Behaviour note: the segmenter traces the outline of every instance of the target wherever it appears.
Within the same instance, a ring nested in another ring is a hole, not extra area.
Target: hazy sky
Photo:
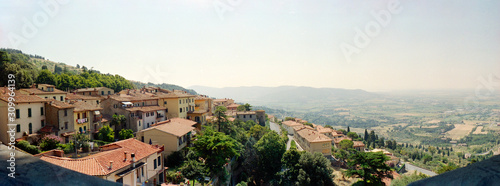
[[[91,1],[58,1],[52,0],[30,1],[14,1],[0,0],[0,47],[17,48],[26,53],[41,55],[51,60],[72,65],[80,64],[96,69],[104,73],[119,74],[129,79],[159,83],[163,82],[184,86],[201,85],[217,87],[236,86],[271,86],[288,85],[360,89],[372,91],[386,90],[419,89],[474,88],[481,84],[478,78],[500,74],[500,0],[461,0],[451,1],[421,0],[417,1],[317,0],[284,0],[280,1],[258,0],[193,0],[125,1],[121,0]]]

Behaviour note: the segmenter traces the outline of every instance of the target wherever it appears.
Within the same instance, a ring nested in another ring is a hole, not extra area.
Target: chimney
[[[131,157],[133,162],[135,162],[135,153],[131,153]]]
[[[110,169],[112,169],[113,163],[113,161],[108,162],[110,163],[109,168]]]
[[[124,161],[128,160],[127,159],[127,152],[125,150],[124,155]]]

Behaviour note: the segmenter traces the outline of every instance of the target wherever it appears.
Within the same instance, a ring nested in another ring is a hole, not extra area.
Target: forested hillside
[[[71,66],[64,63],[59,63],[51,61],[39,55],[24,54],[22,51],[14,49],[6,49],[2,48],[0,51],[0,74],[3,74],[0,78],[0,86],[4,86],[7,85],[7,74],[14,74],[16,77],[16,88],[25,88],[29,87],[34,83],[44,83],[56,85],[56,88],[63,90],[69,90],[81,88],[101,87],[102,86],[110,88],[119,91],[126,89],[140,88],[144,86],[155,86],[171,90],[183,90],[195,95],[197,93],[193,90],[184,88],[180,86],[169,84],[161,84],[145,83],[127,80],[123,77],[119,75],[103,74],[92,68],[88,68],[83,65]]]

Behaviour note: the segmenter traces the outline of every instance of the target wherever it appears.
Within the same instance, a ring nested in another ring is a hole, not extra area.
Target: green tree
[[[221,127],[223,127],[223,126],[227,120],[227,117],[225,113],[227,110],[227,108],[223,106],[218,106],[215,111],[214,114],[218,128],[218,131],[221,132]]]
[[[347,150],[352,149],[354,144],[351,140],[345,139],[343,140],[339,143],[340,149]]]
[[[382,178],[387,177],[392,179],[392,175],[390,174],[391,168],[384,163],[390,159],[381,152],[358,152],[353,154],[347,164],[351,167],[357,167],[357,168],[350,169],[346,171],[348,176],[358,176],[362,178],[364,185],[368,185],[369,182],[371,186],[372,185],[382,185]]]
[[[434,155],[436,152],[437,151],[435,147],[431,146],[430,147],[429,145],[428,150],[431,154],[432,155]]]
[[[258,156],[258,163],[260,178],[265,182],[267,182],[274,178],[276,173],[281,170],[281,161],[282,157],[286,150],[286,144],[278,134],[274,131],[271,131],[266,134],[255,144],[255,148]]]
[[[454,170],[460,167],[458,167],[458,166],[451,162],[449,163],[447,164],[449,165],[446,165],[440,168],[437,172],[439,174],[441,174],[449,171]]]
[[[123,129],[119,131],[119,136],[120,140],[122,140],[132,138],[134,137],[133,132],[131,129]]]
[[[321,153],[317,152],[313,154],[309,153],[310,152],[306,152],[299,158],[299,163],[300,167],[299,174],[297,177],[299,185],[309,186],[307,185],[333,185],[332,175],[333,169],[330,164],[329,160],[324,157]]]
[[[432,156],[426,153],[425,154],[423,157],[423,163],[425,164],[430,161],[432,161],[433,157],[432,159]]]
[[[369,135],[367,131],[367,129],[365,129],[364,138],[365,141],[368,141],[369,137]]]
[[[240,105],[237,107],[237,111],[245,111],[246,110],[244,105]]]
[[[246,103],[243,105],[245,109],[245,111],[250,111],[252,106],[248,103]]]
[[[120,126],[125,123],[126,119],[124,115],[118,115],[114,114],[112,117],[112,121],[110,123],[111,125]],[[123,128],[126,128],[124,125]]]
[[[43,70],[48,70],[48,67],[45,65],[44,65],[40,68]]]
[[[401,177],[395,179],[391,182],[391,186],[406,186],[413,182],[429,177],[427,175],[420,173],[417,174],[415,171],[413,174],[407,175],[401,175]]]
[[[251,127],[249,131],[248,132],[248,133],[250,136],[255,138],[256,140],[260,140],[263,136],[269,132],[269,128],[268,130],[267,128],[257,124],[256,124],[252,127]]]
[[[283,155],[281,161],[284,170],[281,182],[281,185],[294,185],[298,184],[298,179],[299,171],[301,167],[299,163],[299,161],[301,157],[301,153],[295,148],[290,148],[290,150],[286,151]]]
[[[231,158],[240,156],[241,144],[234,139],[220,132],[216,132],[211,128],[209,127],[205,129],[204,134],[196,136],[193,145],[193,149],[197,154],[201,158],[205,159],[205,163],[209,171],[213,175],[219,175],[223,170],[223,165],[228,162]]]
[[[347,128],[347,132],[349,133],[350,131],[351,133],[349,125]]]
[[[56,149],[58,146],[62,141],[63,140],[59,137],[51,134],[52,135],[47,135],[42,138],[40,145],[40,147],[42,151],[46,151],[54,149]]]
[[[98,139],[104,141],[109,142],[113,142],[115,141],[114,136],[114,132],[112,128],[107,125],[105,125],[100,129],[99,130],[98,135]]]
[[[348,131],[347,136],[354,140],[358,138],[359,136],[354,132],[349,132]]]
[[[205,166],[205,164],[195,159],[188,159],[180,169],[181,173],[187,178],[192,181],[193,186],[195,185],[195,181],[197,180],[202,181],[206,175]]]

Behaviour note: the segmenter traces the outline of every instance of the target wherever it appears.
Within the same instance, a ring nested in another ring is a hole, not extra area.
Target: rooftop
[[[67,92],[62,91],[58,89],[53,88],[55,89],[53,91],[49,91],[41,90],[37,88],[28,88],[24,89],[20,89],[20,90],[25,92],[29,94],[39,95],[48,94],[66,94]]]
[[[110,89],[106,87],[95,87],[93,88],[83,88],[75,90],[75,92],[85,92],[94,91],[98,91],[104,89]]]
[[[48,99],[49,101],[48,103],[49,105],[59,109],[73,108],[76,107],[68,103],[52,99]]]
[[[179,118],[173,118],[168,120],[160,122],[156,124],[152,125],[152,127],[140,131],[138,132],[142,132],[152,130],[157,130],[165,132],[173,135],[179,137],[183,136],[188,133],[196,129],[194,128],[196,127],[191,127],[196,124],[197,124],[197,122],[190,120]]]
[[[133,138],[132,138],[105,145],[100,147],[103,151],[99,153],[89,156],[83,158],[75,159],[62,157],[52,156],[44,154],[40,155],[40,159],[58,166],[79,172],[85,174],[94,176],[101,175],[107,175],[123,168],[133,163],[130,153],[134,153],[137,161],[138,161],[153,154],[161,151],[161,149],[156,147],[139,141]],[[111,169],[109,166],[111,161],[113,161],[113,165]],[[127,152],[127,161],[124,157],[125,152]]]
[[[81,101],[78,101],[69,103],[75,107],[74,112],[83,111],[91,111],[102,110],[103,108],[96,106],[86,102]]]
[[[93,96],[86,96],[73,93],[68,93],[66,96],[66,100],[99,100],[103,99],[101,97]]]
[[[124,109],[131,112],[140,111],[145,112],[149,112],[161,110],[165,110],[166,109],[159,106],[142,106],[140,107],[132,107],[126,108]]]
[[[308,141],[312,143],[315,142],[331,142],[332,140],[332,139],[314,130],[305,128],[307,129],[300,130],[296,133]]]
[[[303,126],[303,124],[293,121],[289,120],[287,121],[283,121],[282,124],[283,124],[290,127],[301,126]]]
[[[47,100],[39,97],[35,95],[31,95],[23,94],[21,92],[17,90],[14,91],[15,94],[14,99],[15,99],[14,103],[28,103],[41,102],[39,103],[47,102]],[[10,92],[7,87],[0,87],[0,99],[6,102],[9,102],[9,100],[8,100],[10,96],[8,95]]]

